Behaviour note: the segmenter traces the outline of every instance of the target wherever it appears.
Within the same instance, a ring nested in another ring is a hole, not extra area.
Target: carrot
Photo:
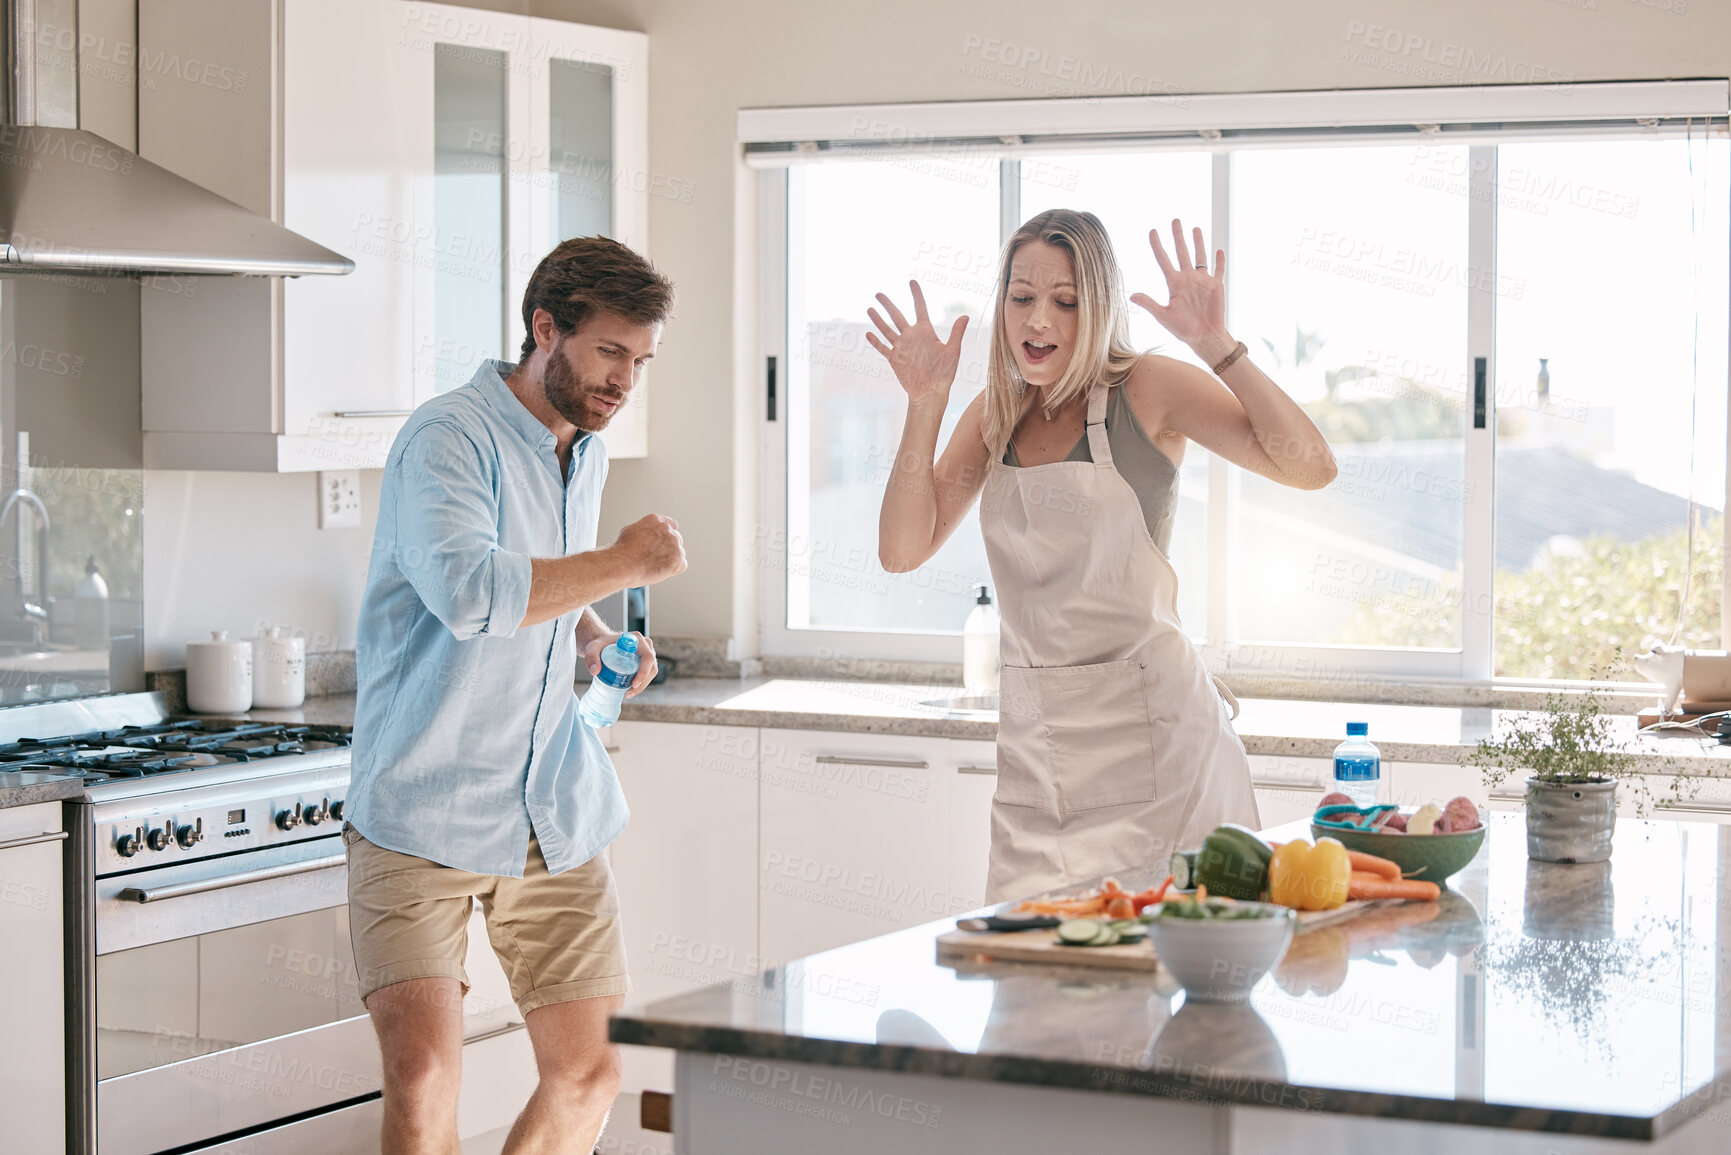
[[[1161,902],[1165,894],[1175,879],[1174,875],[1169,875],[1159,887],[1151,888],[1134,896],[1132,900],[1137,915],[1148,906]]]
[[[1365,872],[1354,872],[1349,882],[1348,895],[1349,900],[1362,900],[1394,898],[1422,901],[1435,901],[1440,895],[1440,889],[1436,883],[1418,880],[1391,880]]]
[[[1401,872],[1397,864],[1389,860],[1362,852],[1348,850],[1348,858],[1355,872],[1367,872],[1393,881],[1400,880]]]

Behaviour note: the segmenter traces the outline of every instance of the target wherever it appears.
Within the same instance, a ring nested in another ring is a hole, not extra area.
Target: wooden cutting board
[[[1148,939],[1106,947],[1080,947],[1059,943],[1055,927],[1035,930],[1003,932],[950,931],[935,939],[938,960],[999,961],[1021,961],[1056,965],[1078,965],[1151,972],[1158,969],[1158,959]],[[1375,907],[1404,899],[1356,900],[1329,911],[1301,912],[1297,915],[1296,934],[1344,921]]]

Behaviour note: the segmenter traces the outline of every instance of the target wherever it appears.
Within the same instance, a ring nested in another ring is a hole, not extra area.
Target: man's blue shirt
[[[512,364],[488,360],[468,383],[418,407],[397,437],[385,465],[378,522],[356,639],[358,691],[347,821],[375,845],[477,873],[521,877],[532,831],[553,874],[591,860],[625,828],[629,813],[613,767],[597,734],[576,718],[576,612],[535,626],[521,627],[529,603],[532,558],[553,558],[593,549],[608,458],[599,437],[580,434],[566,479],[561,477],[554,436],[505,385]]]

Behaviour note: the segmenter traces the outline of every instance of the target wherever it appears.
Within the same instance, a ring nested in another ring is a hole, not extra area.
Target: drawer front
[[[760,844],[758,853],[761,952],[767,962],[785,961],[967,910],[970,902],[950,892],[949,740],[940,738],[763,729],[760,744]]]

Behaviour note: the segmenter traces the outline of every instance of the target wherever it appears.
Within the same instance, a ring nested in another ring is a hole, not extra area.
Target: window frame
[[[747,567],[758,579],[760,654],[777,657],[955,663],[961,660],[960,623],[955,634],[788,627],[788,572],[784,550],[792,496],[789,478],[798,368],[789,359],[791,304],[799,289],[790,260],[800,207],[798,170],[808,163],[847,163],[908,154],[989,148],[1000,157],[1000,239],[1020,224],[1020,161],[1022,156],[1176,149],[1213,153],[1211,239],[1230,250],[1233,154],[1246,149],[1431,144],[1465,145],[1469,150],[1467,366],[1483,360],[1487,382],[1496,381],[1497,144],[1525,140],[1666,139],[1706,128],[1724,133],[1731,108],[1731,83],[1716,80],[1354,91],[1019,101],[740,110],[739,129],[748,165],[759,169],[762,346],[779,368],[775,420],[762,419],[759,526]],[[1207,598],[1206,636],[1196,643],[1215,672],[1293,677],[1322,682],[1414,680],[1482,685],[1527,680],[1494,678],[1495,500],[1464,502],[1462,636],[1459,650],[1256,642],[1237,638],[1239,471],[1210,454],[1206,538],[1208,580],[1221,594]],[[1493,494],[1497,389],[1488,387],[1482,425],[1469,418],[1465,432],[1465,477],[1480,493]],[[1721,644],[1731,645],[1730,600],[1721,609]],[[1731,470],[1727,468],[1725,508],[1731,509]]]

